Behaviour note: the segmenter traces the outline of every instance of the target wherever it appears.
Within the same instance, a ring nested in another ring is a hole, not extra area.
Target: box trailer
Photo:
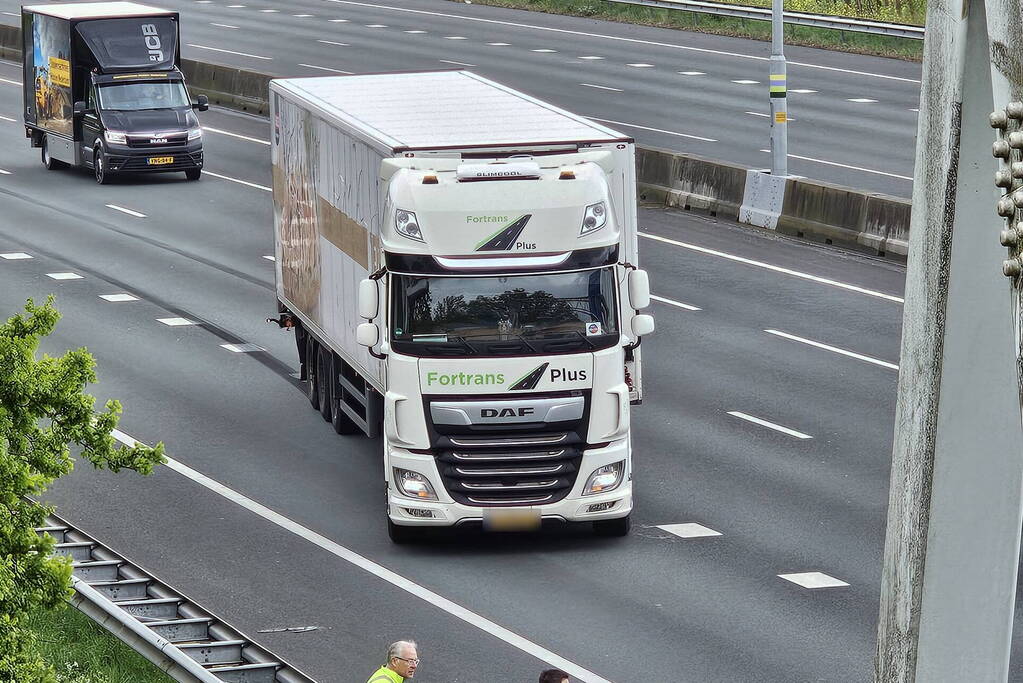
[[[423,527],[481,523],[492,529],[535,527],[544,519],[592,523],[599,534],[627,534],[632,506],[630,406],[642,400],[640,337],[653,331],[646,272],[639,270],[634,142],[630,137],[467,71],[440,71],[272,80],[270,84],[271,140],[278,324],[294,329],[308,398],[339,433],[376,435],[382,427],[389,534],[398,543],[414,538]]]

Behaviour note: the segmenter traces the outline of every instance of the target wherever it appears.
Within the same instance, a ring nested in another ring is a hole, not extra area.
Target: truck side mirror
[[[379,329],[376,324],[367,322],[359,324],[356,331],[357,343],[370,349],[377,344],[379,340]]]
[[[208,110],[209,106],[208,101],[208,97],[205,95],[197,95],[197,104],[193,105],[193,108],[199,111],[204,112]]]
[[[358,308],[360,317],[369,320],[377,317],[379,305],[379,293],[376,280],[365,279],[361,281],[358,294]]]
[[[635,316],[632,320],[632,329],[634,334],[638,337],[642,337],[653,333],[655,329],[655,324],[653,316],[646,314],[641,314]]]
[[[637,269],[629,272],[628,285],[630,302],[634,309],[639,310],[647,308],[650,304],[650,291],[648,273],[644,270]]]
[[[73,105],[73,118],[80,118],[90,111],[87,108],[86,102],[82,101],[76,101]]]

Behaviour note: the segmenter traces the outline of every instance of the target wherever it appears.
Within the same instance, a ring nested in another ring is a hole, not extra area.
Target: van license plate
[[[489,531],[518,531],[535,530],[541,527],[541,517],[539,509],[505,509],[485,508],[483,516],[484,528]]]
[[[148,158],[148,165],[161,165],[172,164],[174,161],[174,157],[169,156],[167,157],[152,157]]]

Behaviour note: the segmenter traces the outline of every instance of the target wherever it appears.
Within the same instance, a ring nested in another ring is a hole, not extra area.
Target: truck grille
[[[567,433],[549,433],[540,435],[496,435],[483,437],[449,436],[453,449],[438,451],[437,463],[445,488],[456,502],[474,506],[530,505],[552,503],[562,500],[572,489],[580,466],[582,451],[580,445],[557,445],[570,437]]]
[[[179,147],[186,144],[187,140],[187,133],[180,133],[180,134],[156,136],[128,136],[128,146],[132,148],[157,149],[172,147]]]

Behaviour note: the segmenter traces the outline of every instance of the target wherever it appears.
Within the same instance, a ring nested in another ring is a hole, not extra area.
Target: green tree
[[[51,297],[40,307],[29,298],[23,313],[12,316],[0,328],[0,680],[22,683],[50,683],[55,675],[38,654],[31,634],[23,626],[26,616],[34,610],[54,608],[70,596],[70,560],[52,556],[53,538],[33,531],[53,509],[31,499],[43,493],[53,481],[73,470],[70,444],[79,447],[81,456],[96,467],[116,472],[125,469],[148,475],[163,459],[163,444],[155,446],[116,447],[111,432],[117,425],[122,406],[116,401],[108,401],[103,412],[94,412],[95,398],[84,392],[88,384],[96,381],[95,361],[85,348],[68,352],[58,358],[46,356],[36,359],[39,342],[53,331],[60,317]]]

